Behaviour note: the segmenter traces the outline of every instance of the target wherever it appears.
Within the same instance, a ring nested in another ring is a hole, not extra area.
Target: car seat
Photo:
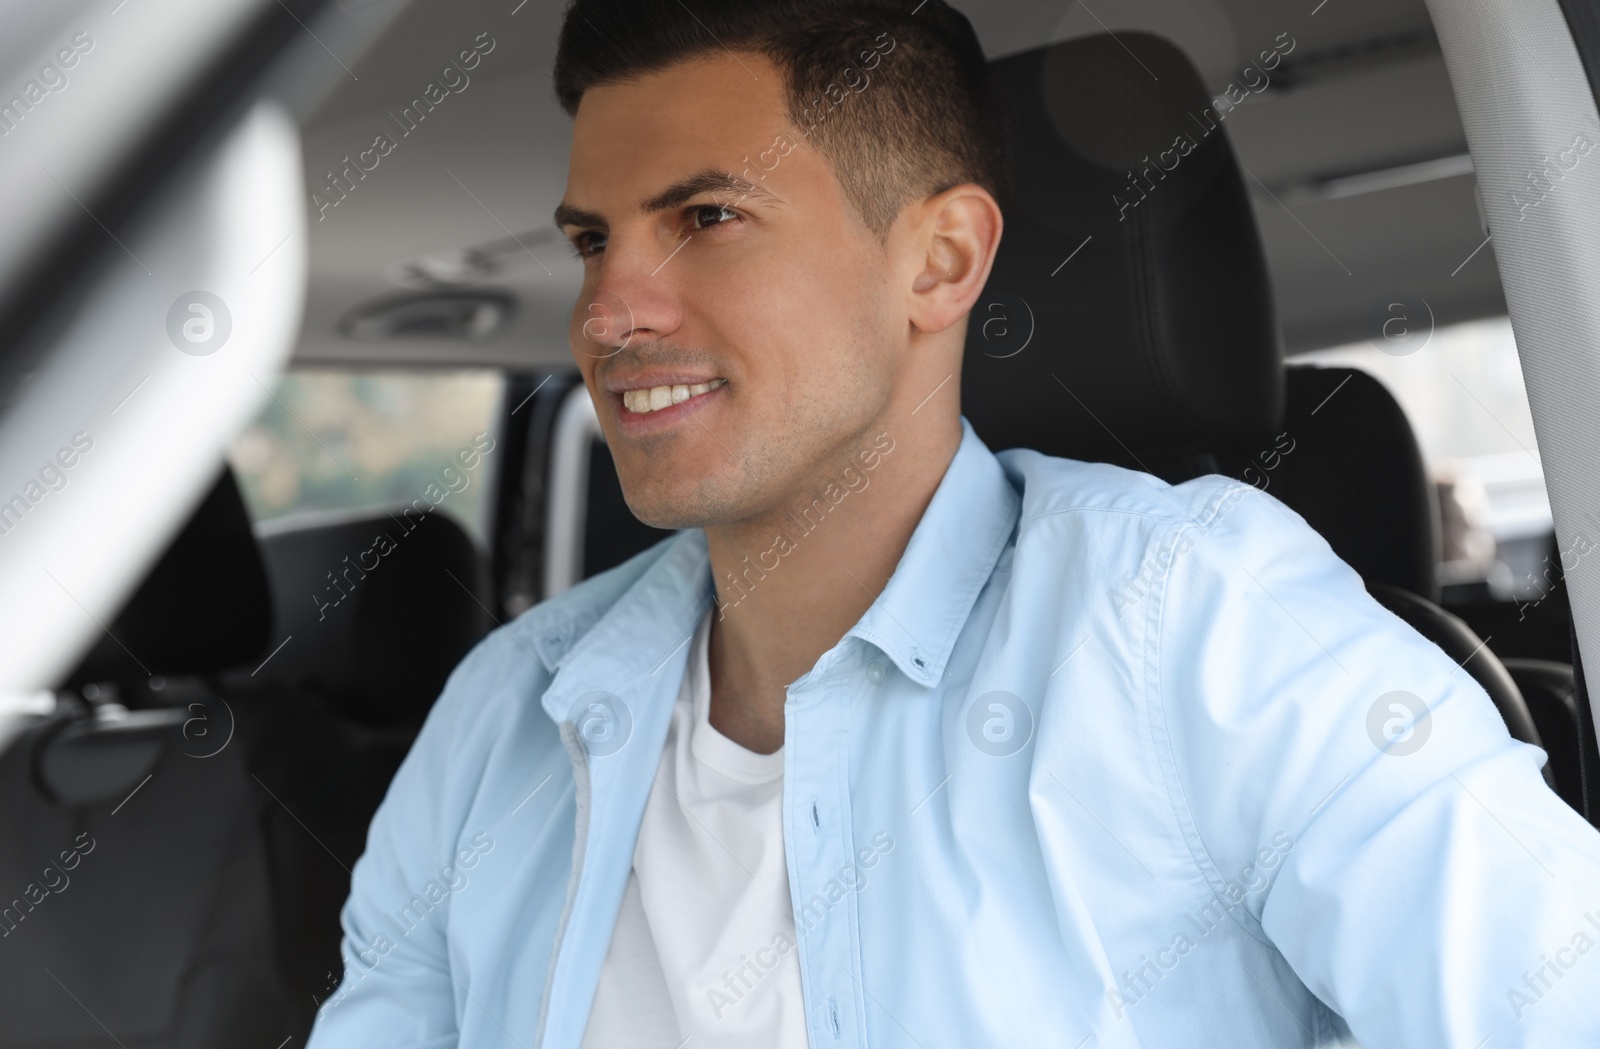
[[[1459,660],[1490,695],[1515,739],[1541,742],[1524,698],[1503,665],[1480,643],[1458,652],[1471,631],[1432,603],[1438,527],[1425,484],[1415,441],[1394,404],[1385,450],[1392,470],[1407,472],[1407,484],[1353,493],[1299,464],[1357,456],[1372,436],[1358,427],[1325,425],[1344,416],[1354,394],[1318,420],[1310,373],[1285,369],[1268,272],[1245,179],[1224,127],[1232,103],[1212,96],[1181,49],[1154,33],[1129,32],[1078,38],[993,62],[996,96],[1012,130],[1006,232],[969,327],[963,367],[963,411],[990,448],[1027,447],[1055,456],[1117,463],[1177,482],[1220,471],[1268,488],[1309,520],[1367,581],[1377,599]],[[1376,534],[1348,516],[1374,518],[1380,504],[1393,510]],[[1342,375],[1364,392],[1376,385]]]

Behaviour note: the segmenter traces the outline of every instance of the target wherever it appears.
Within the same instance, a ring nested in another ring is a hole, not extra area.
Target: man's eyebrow
[[[563,228],[569,226],[603,229],[608,228],[608,224],[602,216],[563,203],[555,209],[553,220],[557,228]]]
[[[639,211],[646,215],[679,207],[700,194],[719,192],[737,194],[741,200],[754,198],[757,202],[772,205],[780,205],[784,202],[765,187],[724,170],[707,169],[673,183],[660,193],[641,202]]]
[[[679,207],[703,193],[724,193],[736,195],[739,201],[750,199],[769,205],[783,205],[783,200],[761,185],[742,178],[729,171],[707,169],[673,183],[657,194],[641,202],[639,206],[640,213],[647,215]],[[603,216],[562,203],[554,212],[554,223],[558,228],[571,226],[606,230],[609,225]]]

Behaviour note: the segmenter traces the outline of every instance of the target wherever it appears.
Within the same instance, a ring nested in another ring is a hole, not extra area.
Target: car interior
[[[511,0],[347,0],[323,6],[304,32],[326,31],[330,86],[298,114],[307,225],[304,316],[282,377],[262,384],[257,417],[194,484],[202,496],[42,705],[16,712],[0,743],[0,924],[0,979],[0,1046],[158,1045],[300,1045],[341,975],[339,912],[372,815],[453,667],[489,630],[668,536],[631,516],[564,334],[581,271],[549,218],[564,186],[568,127],[548,85],[562,5]],[[959,0],[988,51],[1012,147],[1004,242],[967,334],[962,409],[985,444],[1143,469],[1173,483],[1217,472],[1265,490],[1314,527],[1384,606],[1438,645],[1487,691],[1513,737],[1545,750],[1550,789],[1600,827],[1600,756],[1538,454],[1514,444],[1495,460],[1535,494],[1521,529],[1461,524],[1470,478],[1451,484],[1394,368],[1449,350],[1445,332],[1505,322],[1508,302],[1441,40],[1423,0],[1309,0],[1292,11],[1264,0],[1128,0],[1062,7],[1023,0]],[[62,899],[14,899],[45,857],[87,839]],[[1496,440],[1515,431],[1459,378],[1446,391]],[[1488,543],[1471,572],[1446,547]],[[470,70],[439,72],[466,48],[477,56]]]

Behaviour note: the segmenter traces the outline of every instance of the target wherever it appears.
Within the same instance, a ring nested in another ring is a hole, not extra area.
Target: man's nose
[[[610,356],[630,345],[666,337],[678,329],[682,314],[681,302],[673,279],[664,273],[663,264],[678,245],[663,247],[654,242],[629,244],[608,243],[599,278],[583,303],[581,333],[587,352],[600,356]]]
[[[584,351],[598,357],[610,357],[630,345],[639,335],[636,315],[630,302],[622,295],[607,289],[597,289],[588,299],[584,306],[580,331],[581,347]]]

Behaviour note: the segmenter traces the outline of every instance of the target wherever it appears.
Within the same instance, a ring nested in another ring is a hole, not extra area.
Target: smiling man
[[[1369,1047],[1597,1045],[1600,923],[1600,837],[1543,784],[1538,749],[1512,741],[1485,693],[1438,650],[1377,605],[1317,535],[1269,496],[1214,475],[1172,487],[1145,473],[984,447],[959,412],[964,333],[1002,236],[1003,163],[982,55],[968,22],[939,0],[904,5],[876,0],[575,0],[560,38],[555,89],[574,120],[569,182],[556,218],[585,268],[568,336],[634,514],[679,534],[498,629],[457,668],[375,818],[344,914],[346,978],[319,1016],[315,1048],[536,1045],[550,1049],[727,1046],[1313,1046],[1356,1035]],[[1371,733],[1369,713],[1396,693],[1418,699],[1416,748]],[[437,900],[426,890],[460,866],[471,882]]]

